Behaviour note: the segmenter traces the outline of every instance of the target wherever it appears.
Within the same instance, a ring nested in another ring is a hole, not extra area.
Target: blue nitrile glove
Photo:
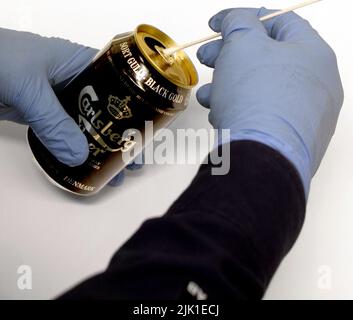
[[[74,121],[64,110],[53,91],[52,87],[64,82],[85,68],[96,54],[98,50],[73,43],[67,40],[56,38],[46,38],[31,33],[14,31],[0,28],[0,120],[7,120],[30,125],[43,144],[55,155],[58,160],[70,166],[76,166],[82,164],[87,158],[89,150],[86,138]],[[123,172],[112,180],[112,185],[119,185],[123,180]],[[130,169],[139,168],[132,165]]]
[[[209,119],[214,128],[231,129],[231,140],[251,140],[263,143],[277,150],[294,164],[302,179],[306,195],[308,195],[311,179],[317,170],[334,133],[343,100],[343,90],[334,52],[312,27],[309,23],[294,13],[290,13],[262,23],[258,19],[270,12],[265,9],[231,9],[220,12],[210,20],[209,25],[215,32],[222,32],[223,39],[211,42],[201,47],[198,52],[198,57],[202,63],[215,68],[212,83],[201,87],[197,94],[198,100],[202,105],[211,109]]]
[[[84,135],[74,121],[64,110],[53,91],[52,86],[60,83],[73,76],[87,66],[96,53],[96,49],[89,48],[57,38],[46,38],[31,33],[0,29],[0,103],[4,106],[0,106],[0,119],[13,121],[30,125],[43,144],[56,156],[58,160],[70,166],[81,165],[86,159],[89,152],[87,140]]]
[[[143,151],[141,154],[137,156],[133,162],[126,167],[127,170],[133,171],[142,169],[144,161],[144,156]],[[112,179],[109,183],[109,186],[116,187],[121,185],[124,181],[125,176],[124,171],[123,171]]]

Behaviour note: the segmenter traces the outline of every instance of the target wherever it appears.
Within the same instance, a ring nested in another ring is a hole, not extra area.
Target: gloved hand
[[[128,170],[133,171],[142,169],[144,161],[144,154],[143,152],[137,156],[134,161],[125,168]],[[109,182],[109,186],[114,187],[120,186],[124,181],[125,175],[124,171],[122,171]]]
[[[55,94],[52,87],[66,80],[85,68],[98,50],[72,43],[66,40],[55,38],[46,38],[31,33],[0,29],[0,101],[2,105],[0,109],[0,119],[13,121],[31,126],[34,131],[43,144],[62,162],[70,166],[81,165],[86,159],[89,152],[87,140],[72,118],[64,111]]]
[[[277,150],[294,164],[302,179],[306,195],[308,195],[311,178],[318,168],[335,130],[344,95],[334,52],[312,27],[309,23],[294,13],[290,13],[262,23],[258,18],[269,13],[267,9],[231,9],[222,11],[210,20],[209,25],[215,32],[222,32],[222,40],[213,41],[201,47],[198,52],[198,58],[204,64],[215,68],[212,83],[201,87],[197,94],[198,100],[204,107],[210,107],[209,120],[215,128],[231,130],[231,140],[253,140],[267,145]]]
[[[64,110],[53,91],[52,87],[65,81],[84,69],[96,54],[98,50],[73,43],[67,40],[56,38],[47,38],[25,32],[19,32],[0,28],[0,120],[7,120],[30,125],[43,144],[55,155],[58,160],[70,166],[76,166],[82,164],[87,158],[89,150],[86,138],[74,121]],[[123,180],[123,173],[112,180],[111,185],[119,185]],[[140,167],[132,165],[129,169],[136,169]]]

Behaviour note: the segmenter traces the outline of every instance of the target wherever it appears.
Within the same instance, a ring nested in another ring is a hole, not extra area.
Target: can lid
[[[175,46],[176,42],[160,30],[150,25],[142,24],[136,28],[134,35],[137,45],[145,57],[160,74],[176,85],[186,89],[190,89],[197,85],[198,81],[198,75],[194,65],[184,51],[178,51],[173,57],[172,63],[168,63],[164,56],[160,52],[161,48],[165,49]]]

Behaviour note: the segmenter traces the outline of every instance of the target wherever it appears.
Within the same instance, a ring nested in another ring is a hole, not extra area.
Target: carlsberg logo
[[[135,130],[128,130],[122,135],[113,131],[112,127],[114,119],[111,121],[103,120],[102,117],[103,112],[101,108],[96,110],[92,103],[100,101],[94,89],[90,84],[81,90],[78,101],[79,111],[78,119],[80,128],[83,133],[89,133],[96,142],[89,144],[91,154],[97,156],[100,154],[108,152],[126,152],[135,146],[136,142],[132,140]],[[110,95],[108,101],[107,108],[109,112],[115,119],[115,121],[124,119],[132,116],[131,110],[128,105],[131,98],[127,96],[123,99]]]

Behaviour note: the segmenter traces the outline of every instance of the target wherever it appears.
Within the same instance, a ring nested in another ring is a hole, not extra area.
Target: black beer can
[[[37,163],[51,181],[61,188],[72,193],[84,196],[93,195],[100,191],[113,177],[124,169],[128,163],[124,155],[131,154],[132,149],[142,150],[147,139],[136,139],[135,132],[145,135],[145,121],[152,121],[155,131],[167,126],[187,107],[192,89],[198,82],[198,76],[194,65],[183,51],[177,52],[172,59],[166,59],[161,53],[161,49],[176,46],[175,42],[163,32],[150,25],[139,25],[135,31],[116,36],[104,49],[100,51],[87,68],[74,77],[57,95],[66,112],[75,120],[86,137],[89,145],[90,152],[87,161],[82,165],[75,167],[70,167],[57,160],[43,145],[32,130],[28,129],[28,142]]]

